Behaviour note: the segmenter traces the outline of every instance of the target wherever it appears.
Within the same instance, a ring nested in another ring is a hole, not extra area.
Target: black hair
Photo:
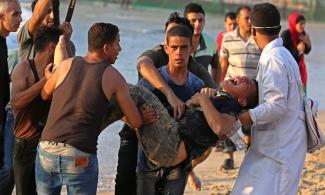
[[[116,38],[119,32],[119,31],[118,27],[113,24],[109,23],[94,23],[91,27],[88,32],[88,50],[91,51],[97,51],[101,49],[105,44],[113,42]]]
[[[247,103],[247,105],[241,108],[245,109],[251,109],[257,106],[259,101],[258,92],[258,83],[255,79],[251,79],[254,81],[256,88],[256,93],[254,93],[250,94],[246,99]]]
[[[34,46],[35,52],[41,51],[45,49],[48,45],[48,44],[53,42],[56,43],[60,40],[59,39],[60,35],[62,35],[62,31],[60,29],[56,28],[52,28],[44,26],[42,26],[35,32],[34,39]]]
[[[187,5],[186,6],[184,10],[184,13],[183,14],[186,19],[188,17],[186,16],[190,13],[203,13],[201,14],[205,15],[205,12],[201,5],[197,3],[190,3]]]
[[[166,31],[166,30],[169,24],[176,23],[174,24],[179,24],[187,26],[192,32],[192,33],[194,32],[194,28],[193,27],[190,23],[190,21],[186,18],[178,16],[180,15],[176,12],[174,12],[170,14],[168,19],[165,24],[165,33]]]
[[[241,11],[244,10],[248,10],[250,12],[251,11],[251,7],[247,6],[243,6],[239,7],[236,11],[236,17],[239,17]]]
[[[31,5],[32,12],[33,12],[38,1],[39,0],[34,0]],[[59,6],[60,5],[60,1],[58,0],[52,0],[53,6]],[[54,11],[54,8],[53,9]]]
[[[305,17],[303,15],[299,15],[296,20],[295,22],[296,24],[302,21],[305,21]]]
[[[236,13],[234,12],[228,12],[225,14],[224,21],[225,21],[229,18],[231,20],[235,20],[236,18]]]
[[[253,27],[267,27],[265,28],[255,28],[257,32],[261,33],[262,34],[271,36],[276,35],[278,35],[281,29],[280,22],[280,14],[278,10],[273,4],[267,3],[263,3],[259,4],[255,4],[250,14],[250,20]]]
[[[182,25],[178,25],[173,27],[169,30],[168,30],[166,38],[167,42],[168,45],[169,43],[169,38],[175,36],[184,37],[189,38],[190,44],[192,44],[192,40],[193,34],[187,26]]]

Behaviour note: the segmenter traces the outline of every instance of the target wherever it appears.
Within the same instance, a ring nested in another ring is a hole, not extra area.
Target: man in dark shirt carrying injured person
[[[163,106],[165,99],[160,97],[161,102],[155,95],[143,87],[137,86],[129,86],[131,96],[138,106],[146,104],[154,109],[159,116],[159,120],[154,123],[142,126],[136,133],[146,155],[153,163],[163,167],[167,167],[175,165],[187,159],[193,159],[203,154],[209,147],[213,147],[219,138],[224,138],[232,129],[238,115],[242,108],[252,108],[257,104],[258,100],[257,86],[257,82],[246,77],[238,77],[224,81],[222,85],[223,89],[216,92],[216,96],[210,98],[206,95],[201,93],[193,96],[187,103],[187,108],[182,118],[178,121],[172,118],[168,113],[167,109]],[[112,100],[104,125],[107,125],[119,119],[123,116],[116,103]],[[142,115],[147,114],[142,111]]]

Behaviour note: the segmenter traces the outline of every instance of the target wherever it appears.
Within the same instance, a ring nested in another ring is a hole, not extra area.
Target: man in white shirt
[[[255,5],[250,15],[253,36],[258,46],[262,51],[258,66],[258,72],[257,76],[259,95],[259,106],[240,115],[240,120],[243,125],[252,125],[252,143],[250,148],[246,154],[240,170],[239,175],[233,189],[232,194],[269,194],[276,195],[280,194],[287,195],[296,194],[301,173],[304,163],[307,147],[305,125],[303,118],[302,106],[303,101],[299,91],[299,83],[301,83],[298,65],[290,53],[283,45],[282,39],[278,35],[281,28],[280,23],[280,14],[274,5],[267,3]]]

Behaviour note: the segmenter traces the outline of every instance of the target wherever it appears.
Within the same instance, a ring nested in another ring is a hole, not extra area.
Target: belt
[[[51,141],[41,141],[43,142],[47,143],[46,144],[54,146],[55,144],[55,146],[66,147],[67,145],[68,144],[59,142]]]

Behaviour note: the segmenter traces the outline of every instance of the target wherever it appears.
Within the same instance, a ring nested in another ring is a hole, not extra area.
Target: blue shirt
[[[159,69],[159,71],[162,77],[173,91],[178,98],[185,102],[198,92],[204,87],[205,87],[204,82],[196,76],[190,72],[188,72],[188,78],[186,82],[182,85],[178,85],[173,82],[169,76],[168,72],[167,71],[167,66],[164,66]],[[142,149],[141,145],[139,145],[138,159],[137,170],[138,172],[149,171],[154,171],[160,168],[149,161],[143,152]],[[153,86],[146,80],[145,79],[141,79],[138,84],[143,86],[147,88],[152,91],[154,91],[155,90]]]

